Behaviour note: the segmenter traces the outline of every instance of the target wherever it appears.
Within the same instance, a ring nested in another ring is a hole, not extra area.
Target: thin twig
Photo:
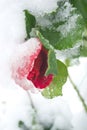
[[[35,107],[34,103],[30,94],[29,91],[26,91],[29,98],[29,100],[34,111],[37,112],[37,111]]]

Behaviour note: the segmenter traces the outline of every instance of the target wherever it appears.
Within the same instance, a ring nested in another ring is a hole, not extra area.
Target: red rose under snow
[[[49,74],[48,76],[45,76],[45,72],[46,72],[48,66],[47,61],[48,56],[48,52],[43,46],[40,41],[36,38],[32,38],[30,39],[26,42],[20,45],[18,45],[18,46],[15,53],[16,54],[14,62],[12,64],[12,76],[17,84],[18,84],[23,88],[26,90],[31,89],[32,87],[32,82],[33,84],[36,88],[40,88],[41,89],[47,87],[51,82],[53,78],[53,74]]]

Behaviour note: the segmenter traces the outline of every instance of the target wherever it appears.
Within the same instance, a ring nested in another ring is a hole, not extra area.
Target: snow
[[[11,0],[0,0],[0,130],[20,130],[22,129],[18,127],[18,122],[21,120],[25,123],[26,127],[31,128],[32,126],[32,120],[33,116],[32,116],[34,112],[30,104],[32,104],[31,103],[27,94],[22,88],[17,85],[11,77],[10,63],[12,62],[11,59],[14,52],[14,56],[16,56],[16,52],[13,50],[18,46],[19,46],[23,43],[26,36],[25,27],[24,14],[23,10],[25,9],[29,9],[32,13],[40,15],[42,15],[47,12],[51,12],[51,11],[56,9],[58,0],[50,0],[50,4],[49,5],[49,0],[44,0],[44,2],[41,0],[24,0],[20,1],[16,0],[15,1]],[[81,103],[75,91],[72,87],[68,81],[63,88],[63,96],[61,97],[57,97],[53,99],[46,99],[39,94],[41,93],[35,94],[30,93],[36,109],[37,109],[37,119],[40,123],[39,127],[38,125],[38,130],[43,130],[42,126],[48,127],[51,125],[53,125],[51,130],[56,130],[57,127],[60,130],[87,130],[87,116]],[[87,103],[87,94],[86,89],[87,91],[86,83],[87,85],[86,73],[87,59],[85,58],[81,58],[80,61],[81,64],[69,68],[69,71],[72,78],[78,87],[80,84],[80,86],[79,90]],[[83,79],[85,75],[85,79],[82,84],[80,83]]]
[[[76,22],[78,18],[78,15],[73,15],[75,16],[71,16],[68,21],[68,23],[67,21],[64,25],[60,25],[57,29],[57,31],[60,31],[63,37],[66,37],[67,35],[67,33],[71,32],[69,31],[75,28],[76,26]]]
[[[23,88],[26,90],[28,90],[32,88],[34,91],[35,86],[34,88],[33,82],[32,84],[28,79],[27,81],[27,76],[29,73],[30,70],[31,72],[34,62],[34,61],[37,57],[37,56],[39,53],[41,49],[41,45],[40,41],[36,38],[32,38],[28,40],[22,44],[19,44],[15,46],[17,47],[13,50],[13,54],[10,56],[13,57],[9,60],[11,60],[10,66],[11,64],[10,70],[11,68],[12,77],[15,81],[18,84]],[[15,55],[14,53],[15,51]]]
[[[81,129],[86,130],[87,130],[87,124],[86,126],[87,120],[87,114],[83,111],[77,114],[76,115],[73,119],[74,129],[75,130],[83,130]]]

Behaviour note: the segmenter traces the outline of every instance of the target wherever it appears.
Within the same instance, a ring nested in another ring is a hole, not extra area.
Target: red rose
[[[22,44],[18,45],[17,50],[16,48],[15,55],[16,55],[12,64],[12,76],[17,84],[19,85],[26,90],[33,88],[31,87],[33,86],[40,89],[47,87],[51,82],[53,78],[53,74],[48,74],[50,75],[45,76],[45,72],[46,72],[48,66],[47,62],[48,58],[48,50],[45,49],[41,43],[37,38],[32,38],[30,39],[26,42]]]

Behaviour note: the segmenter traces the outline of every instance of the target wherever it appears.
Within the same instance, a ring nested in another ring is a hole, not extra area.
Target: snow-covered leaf
[[[49,14],[45,14],[44,16],[39,18],[39,20],[37,20],[38,26],[40,28],[38,28],[41,33],[45,39],[46,39],[50,42],[48,43],[51,44],[55,49],[62,50],[70,48],[73,48],[78,42],[79,44],[82,39],[82,32],[83,34],[85,24],[83,19],[81,15],[80,15],[76,9],[72,8],[72,6],[66,1],[60,1],[62,2],[58,3],[58,8],[53,12]]]
[[[86,23],[87,23],[87,0],[69,0],[80,12],[82,15]]]

